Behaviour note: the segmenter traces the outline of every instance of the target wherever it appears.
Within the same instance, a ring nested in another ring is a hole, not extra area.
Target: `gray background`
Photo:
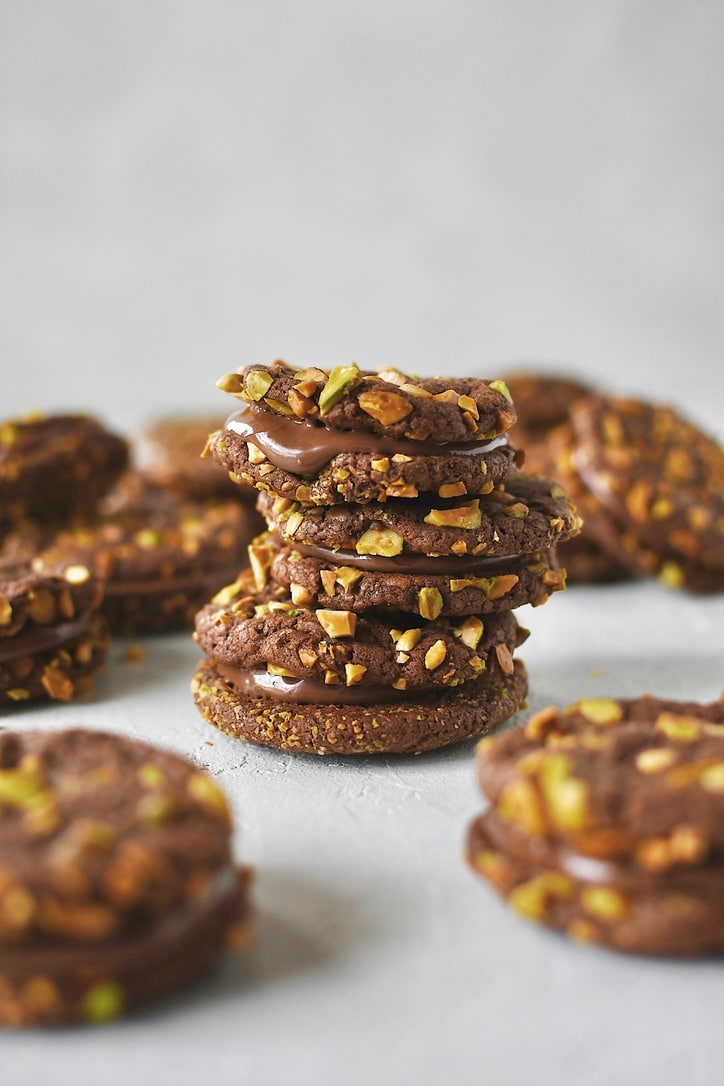
[[[610,385],[682,400],[694,416],[715,427],[722,392],[724,165],[724,5],[717,2],[640,2],[400,0],[237,3],[137,0],[121,3],[3,0],[0,33],[0,134],[3,154],[0,287],[3,400],[9,411],[52,404],[92,406],[121,421],[135,422],[155,402],[222,404],[215,377],[248,361],[397,363],[414,371],[486,374],[518,358],[577,367]]]
[[[714,431],[724,435],[722,62],[724,6],[718,3],[411,2],[96,3],[7,1],[0,5],[0,137],[1,141],[0,332],[3,415],[38,407],[89,407],[124,428],[171,406],[227,408],[214,379],[248,361],[395,363],[415,371],[493,375],[518,359],[574,368],[610,387],[677,401]],[[419,759],[314,760],[241,746],[207,728],[192,705],[187,686],[198,654],[187,635],[147,640],[144,664],[123,664],[120,644],[92,694],[69,706],[33,707],[1,721],[23,727],[78,723],[124,731],[183,750],[219,777],[238,811],[240,856],[258,868],[256,949],[189,994],[105,1030],[2,1036],[0,1066],[11,1083],[178,1083],[418,1086],[497,1084],[718,1083],[724,1058],[722,964],[639,961],[576,946],[510,916],[460,862],[465,825],[479,808],[469,745]],[[604,589],[575,589],[520,617],[533,633],[522,652],[531,672],[531,709],[592,694],[655,693],[713,699],[722,689],[724,598],[701,600],[638,584]]]

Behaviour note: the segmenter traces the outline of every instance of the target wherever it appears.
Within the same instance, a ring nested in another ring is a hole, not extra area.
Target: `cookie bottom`
[[[545,925],[574,939],[627,953],[668,957],[698,957],[724,953],[724,914],[716,871],[712,873],[713,890],[699,892],[667,884],[666,875],[625,888],[575,877],[563,870],[502,849],[497,839],[495,813],[487,812],[471,823],[467,840],[467,859],[474,870],[488,881],[518,915]]]
[[[181,906],[139,932],[120,937],[111,943],[13,946],[0,948],[0,1022],[16,1028],[85,1022],[97,1024],[117,1018],[132,1007],[156,999],[193,982],[210,969],[225,946],[243,947],[250,936],[251,922],[245,887],[249,872],[230,868],[198,898]]]
[[[490,731],[512,716],[522,704],[527,692],[527,676],[523,663],[516,660],[513,673],[507,677],[494,662],[481,678],[422,698],[375,705],[294,705],[242,694],[220,676],[212,660],[206,659],[199,664],[191,688],[197,707],[207,721],[231,736],[259,745],[320,755],[409,754],[437,749]]]
[[[83,693],[91,687],[95,674],[105,666],[110,641],[105,620],[102,615],[96,614],[91,617],[87,630],[55,647],[0,663],[0,705],[19,704],[29,700],[47,699],[69,701],[78,694]]]

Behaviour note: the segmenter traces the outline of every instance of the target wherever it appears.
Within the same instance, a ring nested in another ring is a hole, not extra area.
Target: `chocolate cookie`
[[[321,505],[415,497],[422,492],[448,497],[487,493],[515,469],[517,453],[509,446],[504,432],[515,418],[502,382],[445,381],[405,377],[396,370],[364,375],[354,366],[341,368],[328,377],[322,370],[250,369],[222,380],[222,386],[246,401],[242,409],[229,417],[223,430],[211,435],[208,450],[233,478],[306,504]],[[257,392],[269,387],[268,395],[251,395]]]
[[[196,704],[207,721],[228,734],[251,743],[300,752],[324,755],[395,754],[418,753],[439,748],[478,735],[497,726],[518,710],[527,692],[527,678],[523,664],[516,660],[511,674],[505,674],[494,659],[479,678],[452,689],[444,688],[417,698],[391,699],[392,690],[387,692],[387,698],[372,705],[316,702],[308,704],[251,694],[233,671],[225,671],[209,659],[200,663],[192,683],[192,690]]]
[[[101,496],[110,488],[126,466],[129,451],[126,441],[105,429],[97,420],[85,415],[38,415],[7,421],[0,426],[0,527],[7,527],[21,517],[37,515],[47,520],[93,509]]]
[[[330,372],[314,367],[296,370],[278,361],[274,366],[251,366],[220,379],[218,387],[242,400],[288,418],[314,421],[318,426],[336,431],[362,431],[394,438],[425,442],[442,434],[444,442],[467,442],[478,439],[486,441],[503,433],[514,424],[516,416],[508,389],[502,381],[488,382],[478,378],[410,377],[391,367],[375,373],[360,371],[354,363],[337,367]]]
[[[518,454],[507,443],[506,435],[474,446],[467,452],[441,451],[443,446],[382,439],[367,434],[362,441],[358,432],[332,434],[267,414],[250,407],[228,418],[226,429],[210,435],[209,452],[230,474],[232,480],[288,497],[309,505],[329,505],[351,502],[385,501],[389,498],[412,498],[424,492],[448,497],[489,493],[497,483],[505,480],[514,468]],[[301,439],[315,438],[321,432],[324,439],[311,449],[304,447]],[[374,444],[380,447],[377,451],[364,451],[363,444]],[[350,445],[349,451],[334,452],[342,443]]]
[[[513,436],[516,446],[523,450],[525,473],[558,480],[584,519],[581,534],[560,544],[558,550],[560,563],[565,567],[568,584],[581,584],[623,581],[631,576],[630,566],[620,561],[592,530],[588,522],[589,504],[598,505],[571,466],[570,457],[573,438],[570,415],[573,404],[594,392],[592,388],[577,378],[561,374],[515,371],[504,376],[515,402],[518,419]]]
[[[407,555],[388,558],[342,551],[330,551],[301,544],[289,546],[271,533],[265,533],[249,545],[259,588],[265,587],[267,571],[275,582],[289,588],[293,599],[304,599],[311,605],[361,612],[370,608],[398,610],[433,620],[438,617],[480,614],[514,609],[527,603],[537,606],[545,603],[551,594],[565,587],[566,572],[556,568],[551,551],[498,559],[462,557],[444,558]]]
[[[669,407],[628,399],[594,396],[575,404],[571,414],[575,440],[571,458],[575,469],[615,523],[641,545],[642,552],[651,551],[672,562],[679,561],[682,569],[702,567],[720,580],[724,571],[724,449]],[[636,547],[631,547],[625,553],[635,553]]]
[[[260,494],[258,508],[272,528],[287,542],[387,557],[410,553],[433,556],[464,555],[498,557],[543,551],[576,533],[580,525],[580,519],[560,488],[548,480],[517,475],[506,489],[500,488],[485,497],[430,506],[420,502],[399,501],[392,503],[309,508],[265,493]]]
[[[469,838],[470,861],[504,893],[521,912],[582,938],[632,952],[690,954],[724,950],[724,914],[721,907],[724,873],[724,696],[710,706],[651,698],[583,700],[564,712],[550,708],[536,715],[524,728],[481,743],[478,767],[481,786],[493,809],[474,824]],[[696,927],[695,918],[712,920],[705,933]]]
[[[575,402],[593,391],[589,384],[569,374],[537,372],[530,370],[515,370],[502,375],[513,398],[516,410],[518,432],[524,432],[527,439],[543,440],[548,431],[569,418],[571,408]],[[527,450],[528,440],[524,444]]]
[[[230,934],[244,936],[248,923],[243,879],[233,866],[230,849],[231,820],[226,800],[216,785],[183,758],[117,735],[76,729],[58,732],[2,733],[0,744],[0,1020],[12,1026],[105,1021],[192,980],[210,968]]]
[[[58,533],[53,543],[34,559],[34,569],[63,576],[65,569],[81,564],[91,569],[106,585],[103,609],[113,628],[125,633],[144,631],[160,631],[191,625],[195,611],[210,595],[235,577],[249,541],[260,529],[255,512],[236,501],[210,502],[175,501],[166,493],[152,509],[152,491],[136,506],[126,506]]]
[[[509,610],[481,618],[469,617],[456,624],[443,618],[427,622],[402,613],[367,611],[362,614],[340,609],[312,609],[271,582],[260,592],[256,591],[253,576],[247,571],[233,584],[222,589],[196,616],[196,641],[217,664],[246,671],[265,670],[273,677],[290,678],[299,696],[299,679],[312,684],[314,698],[324,693],[316,690],[317,685],[352,687],[368,701],[371,687],[380,701],[383,696],[379,688],[431,691],[440,685],[455,686],[477,677],[494,655],[504,670],[512,671],[512,651],[526,636]]]
[[[0,563],[0,704],[15,704],[40,698],[68,701],[90,687],[93,675],[104,666],[108,647],[106,623],[98,611],[102,597],[102,586],[81,563],[66,568],[64,577],[35,573],[28,563]]]
[[[241,497],[255,499],[255,492],[252,487],[240,487],[234,484],[214,460],[202,457],[210,432],[218,430],[221,420],[217,417],[202,415],[178,415],[159,418],[151,422],[142,433],[139,444],[139,459],[149,483],[185,498],[202,499]]]

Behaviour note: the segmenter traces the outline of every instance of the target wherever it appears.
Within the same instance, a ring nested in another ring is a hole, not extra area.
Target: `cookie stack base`
[[[207,721],[231,736],[259,745],[319,755],[411,754],[435,749],[481,735],[501,724],[519,709],[527,693],[527,677],[524,665],[516,659],[513,673],[507,677],[493,661],[481,678],[435,694],[376,705],[340,705],[290,704],[242,694],[220,675],[211,660],[205,659],[197,669],[191,687],[197,707]]]

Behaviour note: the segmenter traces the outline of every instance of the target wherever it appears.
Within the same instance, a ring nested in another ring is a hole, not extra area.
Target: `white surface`
[[[213,386],[217,376],[250,361],[394,363],[418,372],[497,374],[520,357],[570,365],[610,387],[676,401],[723,437],[724,207],[722,5],[514,0],[390,0],[297,2],[0,0],[0,387],[3,417],[31,408],[88,407],[125,429],[170,406],[228,408]],[[470,746],[413,760],[322,761],[245,748],[213,732],[196,714],[187,687],[198,653],[186,637],[149,640],[145,664],[113,662],[87,701],[7,714],[2,723],[104,726],[166,743],[208,764],[233,797],[241,821],[240,854],[258,867],[259,939],[253,954],[186,997],[105,1030],[1,1037],[0,1069],[12,1086],[208,1082],[225,1086],[510,1084],[716,1083],[724,1061],[722,963],[677,964],[629,960],[570,944],[512,917],[460,861],[465,826],[478,808]],[[715,697],[724,683],[724,600],[698,600],[638,585],[561,594],[525,618],[534,633],[520,654],[530,665],[533,707],[598,692]]]
[[[246,746],[216,732],[198,716],[187,688],[199,652],[187,636],[148,639],[143,664],[121,662],[121,645],[91,697],[78,703],[26,709],[3,720],[24,727],[75,724],[106,727],[176,748],[208,767],[232,797],[239,821],[239,856],[257,867],[258,941],[249,955],[186,995],[105,1029],[2,1037],[3,1077],[14,1084],[37,1084],[52,1069],[55,1083],[102,1084],[204,1082],[242,1086],[330,1083],[426,1086],[552,1082],[565,1086],[609,1086],[614,1082],[718,1084],[724,1053],[720,1024],[724,974],[721,962],[676,963],[628,958],[571,943],[512,915],[460,859],[466,825],[482,806],[474,784],[472,744],[417,758],[343,760],[294,756]],[[591,695],[654,693],[704,699],[718,697],[724,673],[724,598],[697,600],[642,584],[600,589],[571,589],[538,609],[518,612],[533,634],[521,651],[531,675],[530,710]]]

